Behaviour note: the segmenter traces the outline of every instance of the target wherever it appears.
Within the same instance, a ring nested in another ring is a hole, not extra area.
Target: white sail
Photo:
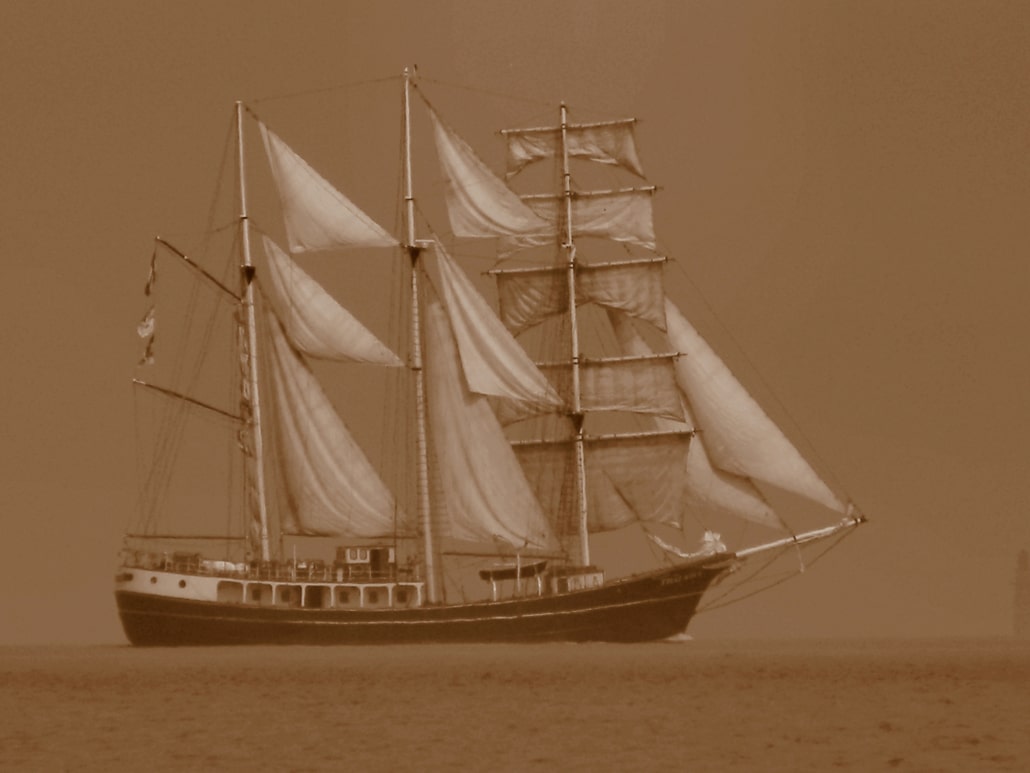
[[[462,373],[457,348],[443,306],[434,297],[425,304],[426,368],[429,423],[450,536],[485,543],[499,538],[516,547],[527,545],[547,548],[553,544],[551,530],[529,486],[510,445],[495,417],[486,398],[470,391]]]
[[[270,370],[277,399],[274,403],[280,451],[277,455],[283,473],[289,506],[281,517],[283,530],[287,533],[360,537],[374,537],[393,533],[398,516],[393,497],[350,434],[301,356],[290,345],[274,314],[266,314],[266,320],[271,342]]]
[[[620,310],[648,322],[663,331],[666,326],[665,317],[663,275],[664,257],[594,264],[578,262],[576,266],[576,284],[577,304],[592,302],[606,308]],[[551,316],[567,310],[567,269],[562,266],[495,270],[501,319],[512,333],[519,333]]]
[[[481,161],[467,143],[442,123],[434,111],[430,109],[437,149],[445,181],[445,196],[450,223],[454,235],[462,237],[511,237],[541,234],[546,241],[553,228],[538,216]]]
[[[666,314],[670,344],[688,356],[679,358],[676,367],[680,385],[686,395],[699,426],[703,428],[706,447],[712,462],[721,469],[768,483],[801,495],[843,513],[847,508],[833,493],[791,443],[671,301],[666,299]]]
[[[683,473],[691,438],[690,431],[676,431],[586,439],[585,454],[588,500],[588,529],[593,532],[617,529],[634,522],[679,524],[687,495]],[[572,440],[564,441],[517,443],[514,447],[539,500],[549,512],[560,512],[571,494],[572,456]]]
[[[569,156],[607,164],[619,165],[643,178],[644,174],[637,153],[633,133],[634,119],[587,124],[571,124],[566,127],[566,148]],[[558,157],[561,152],[561,127],[543,127],[502,131],[508,140],[507,173],[511,177],[532,161]]]
[[[596,264],[580,264],[577,268],[577,295],[606,308],[620,310],[630,315],[648,322],[661,330],[666,330],[663,277],[665,258],[656,258]]]
[[[552,386],[502,324],[484,299],[475,289],[469,279],[437,241],[435,248],[439,288],[457,344],[466,383],[472,392],[515,402],[520,412],[536,413],[555,409],[562,405],[562,401]]]
[[[351,361],[399,367],[403,365],[399,358],[383,344],[306,273],[267,236],[262,236],[267,270],[259,277],[268,277],[261,285],[290,342],[296,349],[309,356],[324,359]]]
[[[290,250],[297,252],[356,247],[393,247],[399,242],[334,187],[284,142],[263,124],[258,122],[281,201]]]
[[[587,411],[622,411],[649,414],[675,419],[684,417],[673,365],[676,354],[657,355],[645,355],[597,360],[583,359],[579,369],[581,407]],[[564,395],[566,405],[571,404],[571,363],[542,366]]]
[[[646,187],[573,194],[572,200],[573,236],[593,236],[636,245],[652,250],[656,247],[652,208],[653,187]],[[501,239],[500,250],[503,256],[522,249],[548,244],[555,240],[558,224],[564,215],[565,201],[563,196],[533,194],[521,198],[540,217],[550,224],[550,232]]]
[[[702,514],[719,511],[774,528],[781,526],[779,518],[753,483],[746,477],[715,469],[707,453],[705,428],[698,425],[688,404],[684,403],[681,407],[685,416],[684,422],[660,418],[655,420],[656,427],[663,430],[696,429],[701,431],[693,439],[687,455],[685,474],[687,510]],[[608,315],[621,349],[628,354],[644,355],[651,352],[651,348],[635,330],[630,319],[621,313],[610,311]]]
[[[620,527],[635,521],[680,525],[686,495],[685,480],[681,473],[693,438],[686,433],[638,437],[624,437],[590,443],[586,450],[589,506],[592,514],[592,530],[603,530]],[[620,505],[626,508],[617,520],[614,515],[620,512]]]

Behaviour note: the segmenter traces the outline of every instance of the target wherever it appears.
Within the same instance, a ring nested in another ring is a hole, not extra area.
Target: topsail
[[[263,124],[259,123],[266,150],[279,193],[291,252],[298,252],[357,247],[394,247],[399,242],[334,187],[276,135]]]
[[[430,109],[437,149],[445,181],[445,195],[451,227],[454,234],[461,237],[526,237],[536,233],[546,241],[550,226],[521,201],[477,156],[464,140],[444,125],[434,111]]]
[[[623,167],[643,178],[644,174],[636,149],[633,133],[634,119],[621,120],[586,124],[571,124],[566,127],[566,149],[570,156]],[[508,141],[507,172],[509,176],[516,174],[533,161],[561,156],[561,127],[541,127],[525,129],[503,131]]]

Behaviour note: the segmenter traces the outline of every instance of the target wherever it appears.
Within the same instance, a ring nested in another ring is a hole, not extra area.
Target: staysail
[[[307,356],[323,359],[360,362],[399,367],[403,365],[399,358],[383,344],[306,273],[267,236],[262,236],[267,269],[261,276],[268,279],[261,285],[292,345]]]
[[[526,237],[536,233],[547,242],[554,229],[537,215],[482,162],[464,140],[447,127],[430,107],[437,150],[445,182],[445,197],[452,230],[456,236],[473,238],[482,237]]]
[[[273,407],[281,447],[278,458],[290,504],[282,518],[284,532],[311,535],[379,536],[393,532],[398,512],[393,497],[346,428],[302,356],[401,367],[402,362],[291,259],[270,239],[264,236],[265,270],[257,275],[267,303],[266,325],[271,343],[270,369],[276,397]]]
[[[685,415],[685,422],[659,418],[655,419],[656,428],[668,430],[692,428],[702,430],[693,440],[686,458],[684,476],[686,509],[700,514],[720,511],[773,528],[779,527],[781,522],[761,493],[747,477],[719,470],[713,466],[706,449],[706,433],[704,427],[698,425],[684,397],[684,402],[681,407]],[[636,331],[627,315],[610,309],[608,316],[622,351],[643,356],[651,352],[650,346]]]
[[[555,410],[562,405],[562,400],[552,386],[502,324],[463,272],[437,241],[435,248],[438,285],[457,344],[466,383],[472,392],[500,399],[513,404],[520,412],[531,414]]]
[[[431,433],[450,536],[480,542],[489,542],[498,538],[514,546],[550,547],[554,542],[551,529],[486,398],[471,391],[462,368],[457,346],[445,309],[437,297],[427,299],[425,311],[427,393]]]
[[[298,534],[361,537],[376,537],[393,533],[400,519],[393,497],[348,431],[301,355],[291,346],[279,321],[274,314],[268,314],[266,319],[271,345],[270,369],[276,396],[275,415],[280,451],[277,457],[283,474],[289,506],[282,516],[283,532]]]
[[[399,242],[375,222],[317,172],[282,140],[263,124],[258,122],[280,197],[291,252],[298,252],[357,247],[396,247]]]
[[[671,301],[665,300],[669,342],[685,355],[676,362],[677,377],[700,426],[704,428],[705,446],[713,464],[723,470],[769,483],[808,498],[842,514],[848,509],[833,493],[791,443]]]

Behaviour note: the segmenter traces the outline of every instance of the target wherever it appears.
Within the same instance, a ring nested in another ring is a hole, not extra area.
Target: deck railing
[[[249,580],[266,580],[292,582],[344,583],[365,582],[412,582],[420,580],[417,567],[399,567],[392,565],[374,569],[369,564],[355,564],[317,560],[306,560],[233,562],[220,560],[203,559],[200,554],[190,554],[178,552],[127,551],[123,556],[122,567]]]

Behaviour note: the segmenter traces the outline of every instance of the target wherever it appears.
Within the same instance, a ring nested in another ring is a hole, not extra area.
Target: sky
[[[804,575],[752,599],[697,617],[690,630],[697,638],[1003,636],[1011,631],[1012,585],[1018,549],[1030,548],[1030,351],[1030,265],[1030,5],[1019,2],[587,2],[428,0],[420,2],[5,2],[0,6],[5,43],[0,52],[0,193],[3,276],[0,291],[0,526],[0,643],[102,643],[123,641],[112,592],[116,555],[136,501],[137,465],[130,380],[139,351],[135,330],[153,237],[203,223],[233,102],[392,77],[414,63],[424,78],[527,99],[529,115],[562,100],[613,117],[636,116],[643,161],[659,190],[655,218],[660,245],[682,265],[703,304],[695,323],[760,399],[817,453],[817,463],[866,513],[871,521]],[[455,122],[472,121],[473,96],[456,104]]]

